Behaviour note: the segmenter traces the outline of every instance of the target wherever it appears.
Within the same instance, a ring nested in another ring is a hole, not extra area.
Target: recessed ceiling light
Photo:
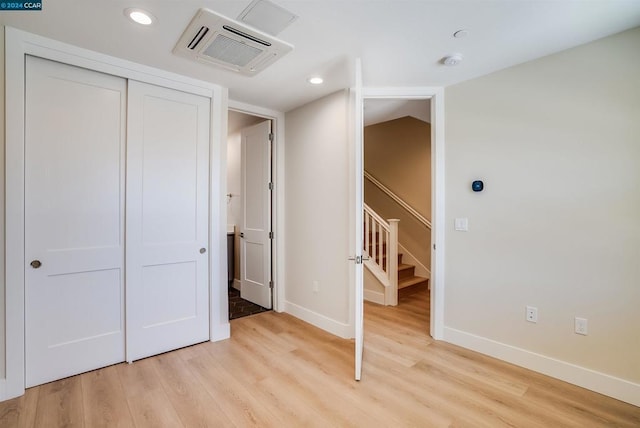
[[[463,38],[468,36],[469,34],[468,30],[462,29],[453,33],[453,37],[458,38]]]
[[[144,10],[136,8],[128,8],[124,10],[125,16],[129,17],[133,21],[139,24],[144,25],[151,25],[155,21],[155,17],[150,13]]]
[[[321,77],[317,76],[307,79],[309,83],[314,85],[318,85],[323,83],[323,79]]]

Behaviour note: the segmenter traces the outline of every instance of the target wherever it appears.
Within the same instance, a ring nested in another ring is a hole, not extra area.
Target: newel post
[[[386,305],[396,306],[398,302],[398,227],[399,219],[388,219],[390,229],[389,238],[389,244],[388,257],[389,266],[388,273],[390,286],[385,288],[385,301]]]

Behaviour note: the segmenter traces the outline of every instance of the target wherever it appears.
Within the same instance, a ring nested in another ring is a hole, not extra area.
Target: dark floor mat
[[[259,313],[264,312],[270,310],[253,303],[243,299],[240,296],[240,292],[234,288],[230,288],[228,293],[229,305],[229,320],[237,319],[242,317]]]

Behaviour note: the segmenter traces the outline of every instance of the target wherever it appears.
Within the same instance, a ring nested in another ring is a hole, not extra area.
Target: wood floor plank
[[[84,426],[83,390],[79,377],[70,377],[59,381],[41,385],[39,388],[38,406],[35,416],[34,427],[49,427],[54,426],[59,427]]]
[[[115,366],[117,371],[118,377],[121,385],[127,398],[134,397],[138,395],[146,394],[150,391],[155,390],[162,389],[162,387],[153,359],[147,358],[129,364],[125,363]]]
[[[388,307],[365,303],[365,343],[362,381],[354,381],[354,341],[341,339],[287,314],[268,312],[231,322],[232,338],[215,343],[207,342],[126,365],[119,365],[29,389],[24,397],[0,403],[0,425],[5,428],[76,426],[95,427],[105,426],[240,427],[485,427],[574,427],[587,428],[610,427],[640,427],[640,408],[592,392],[457,346],[433,340],[429,335],[429,297],[425,292],[400,297],[398,307]]]
[[[180,420],[185,427],[233,427],[234,425],[224,413],[214,398],[206,390],[195,373],[188,368],[188,361],[195,357],[193,353],[176,352],[164,354],[152,359],[156,366],[157,372],[162,374],[160,381]],[[203,349],[206,345],[197,345],[193,348]]]
[[[423,353],[422,361],[427,361],[431,363],[447,369],[476,382],[481,383],[489,387],[493,390],[499,390],[520,397],[524,395],[529,388],[529,384],[501,371],[499,367],[494,367],[489,364],[478,364],[458,357],[439,346],[432,346],[427,352]]]
[[[423,406],[428,409],[438,409],[434,412],[429,412],[424,415],[424,421],[431,421],[435,415],[445,415],[453,419],[452,426],[490,427],[495,426],[504,426],[485,414],[481,409],[475,409],[457,395],[464,396],[464,391],[457,390],[453,393],[443,388],[447,385],[440,380],[432,378],[418,372],[413,368],[408,368],[395,364],[384,357],[376,354],[367,354],[366,376],[388,376],[394,380],[388,385],[393,385],[393,391],[406,398],[408,402]]]
[[[283,426],[284,421],[280,419],[280,415],[274,415],[267,406],[257,400],[250,385],[243,384],[210,356],[200,356],[189,360],[189,366],[198,377],[206,390],[218,404],[226,416],[238,427],[248,427],[253,426],[270,427]]]
[[[83,406],[85,410],[85,426],[90,427],[134,427],[135,424],[129,409],[125,393],[120,382],[116,366],[111,366],[79,375],[82,382],[82,387],[83,391],[82,400]]]
[[[327,370],[317,364],[312,352],[305,350],[296,350],[293,354],[299,357],[278,363],[284,367],[284,364],[294,374],[303,378],[310,394],[315,394],[316,400],[320,402],[322,407],[329,409],[343,422],[344,426],[401,426],[401,418],[397,414],[385,412],[381,406],[372,405],[361,391],[362,385],[353,379],[353,370],[346,376],[338,376],[334,377],[327,374]],[[335,397],[341,397],[337,401]]]
[[[170,428],[181,427],[182,423],[175,410],[171,402],[163,389],[153,389],[148,392],[131,396],[127,400],[136,427],[143,428]]]
[[[38,407],[38,403],[40,388],[36,387],[26,390],[24,395],[4,402],[0,402],[0,427],[32,427],[35,425],[36,411]]]

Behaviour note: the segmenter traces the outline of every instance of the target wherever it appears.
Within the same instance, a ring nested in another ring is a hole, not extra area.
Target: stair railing
[[[393,200],[412,216],[430,230],[432,229],[431,222],[396,194],[391,190],[383,184],[367,171],[364,171],[364,178],[368,180],[377,187],[389,197]]]
[[[398,284],[398,224],[400,220],[396,219],[385,220],[368,206],[364,203],[364,243],[365,265],[374,276],[384,285],[385,295],[384,297],[385,305],[397,306]]]

